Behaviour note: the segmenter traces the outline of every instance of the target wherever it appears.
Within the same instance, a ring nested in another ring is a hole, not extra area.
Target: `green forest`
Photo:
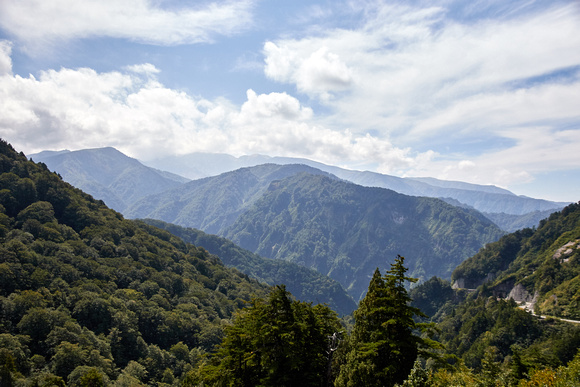
[[[35,164],[0,140],[0,386],[8,386],[474,386],[580,386],[580,326],[553,318],[541,319],[519,308],[516,302],[495,297],[491,285],[474,292],[452,289],[449,282],[434,278],[410,289],[417,279],[408,276],[403,256],[384,257],[384,265],[372,274],[366,294],[352,315],[340,316],[327,305],[296,299],[283,284],[267,285],[223,264],[219,257],[168,232],[140,221],[127,220],[101,202],[66,183],[43,164]],[[580,238],[575,233],[579,209],[574,205],[547,220],[536,230],[527,231],[517,237],[548,258],[575,268],[579,254],[564,249],[560,260],[547,253],[553,246],[566,245],[563,237]],[[561,267],[550,272],[547,266],[534,277],[534,282],[551,291],[564,291],[556,281],[573,281]],[[516,278],[524,270],[498,259]],[[555,315],[567,308],[551,308]],[[533,236],[545,229],[545,237]]]

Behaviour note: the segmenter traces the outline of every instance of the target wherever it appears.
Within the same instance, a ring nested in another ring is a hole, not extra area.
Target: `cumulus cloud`
[[[160,8],[156,3],[148,0],[102,0],[98,1],[86,0],[69,1],[65,0],[20,0],[0,2],[0,22],[4,28],[19,40],[29,45],[37,46],[43,43],[80,38],[99,37],[123,38],[149,44],[166,45],[187,44],[211,41],[216,34],[230,35],[248,27],[252,22],[251,10],[252,1],[214,2],[195,7],[172,10]]]
[[[252,122],[254,117],[267,118],[276,116],[288,120],[303,120],[312,117],[312,110],[309,108],[304,108],[300,106],[300,102],[295,98],[285,93],[274,93],[258,95],[252,90],[247,90],[247,101],[241,106],[241,114],[243,121]]]
[[[427,176],[501,185],[532,180],[534,174],[549,170],[577,168],[580,163],[580,112],[576,106],[580,96],[580,8],[561,2],[551,3],[517,2],[518,10],[502,5],[500,18],[487,8],[482,17],[477,8],[490,2],[469,3],[445,1],[428,8],[374,1],[349,3],[349,11],[363,18],[352,28],[313,26],[290,37],[270,40],[263,45],[264,73],[270,80],[294,86],[296,93],[259,93],[248,89],[244,103],[237,105],[222,97],[210,100],[168,88],[158,81],[159,69],[147,63],[126,67],[116,72],[99,73],[90,69],[67,69],[44,71],[37,78],[12,75],[11,43],[0,41],[0,135],[27,152],[50,149],[114,146],[135,157],[147,159],[170,153],[225,152],[237,155],[256,153],[302,157],[348,166],[371,167],[381,172],[412,176]],[[209,41],[216,34],[232,34],[251,23],[251,2],[212,3],[195,9],[165,10],[146,0],[79,2],[24,0],[17,2],[0,2],[0,22],[22,42],[107,36],[165,45]],[[236,68],[255,67],[256,57],[240,58]],[[305,105],[305,95],[313,108]],[[324,113],[314,110],[322,105]]]
[[[337,54],[329,51],[328,47],[321,47],[305,55],[304,51],[300,56],[288,46],[278,47],[275,43],[267,42],[264,46],[266,61],[265,72],[268,77],[278,81],[295,83],[299,91],[311,95],[320,97],[325,100],[330,97],[330,92],[347,89],[353,81],[352,72]]]
[[[338,88],[348,86],[350,92],[329,102],[337,116],[346,126],[385,131],[394,135],[403,134],[415,126],[424,125],[436,115],[468,98],[473,98],[483,94],[498,97],[498,104],[519,93],[514,84],[523,83],[530,78],[548,75],[560,70],[580,65],[580,29],[578,8],[571,5],[558,6],[536,13],[526,13],[517,18],[509,18],[472,20],[468,25],[446,17],[443,7],[418,8],[371,3],[374,8],[368,9],[366,22],[358,29],[333,29],[320,34],[299,39],[282,39],[264,44],[265,74],[275,81],[295,84],[298,91],[314,96]],[[558,107],[559,101],[548,100],[545,110]],[[462,124],[459,115],[452,124]]]
[[[18,148],[30,153],[48,149],[76,149],[113,146],[134,157],[147,160],[170,154],[184,154],[197,151],[210,152],[224,152],[237,155],[257,153],[311,158],[319,161],[331,163],[360,163],[370,161],[380,164],[386,171],[402,170],[413,164],[413,158],[408,149],[399,149],[386,140],[367,135],[357,135],[348,130],[335,130],[316,123],[313,110],[301,104],[298,99],[286,93],[258,94],[252,90],[247,90],[247,100],[239,107],[222,98],[211,101],[165,87],[155,76],[160,71],[150,64],[125,67],[125,71],[99,73],[89,68],[52,70],[41,72],[37,79],[33,76],[5,75],[0,78],[0,135]]]

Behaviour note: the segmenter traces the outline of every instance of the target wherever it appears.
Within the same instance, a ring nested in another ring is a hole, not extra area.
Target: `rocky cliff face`
[[[455,289],[465,289],[474,290],[480,286],[486,283],[492,282],[496,277],[496,273],[488,273],[486,277],[482,279],[472,280],[474,279],[469,279],[461,277],[453,281],[452,288]]]

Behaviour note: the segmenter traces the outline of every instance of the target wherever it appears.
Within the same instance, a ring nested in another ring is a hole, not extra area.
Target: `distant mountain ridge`
[[[272,181],[277,180],[303,172],[314,174],[330,175],[314,168],[304,165],[286,165],[264,164],[259,166],[244,168],[216,176],[192,181],[169,190],[143,198],[127,208],[124,214],[130,218],[152,218],[182,226],[196,228],[211,234],[217,234],[235,222],[237,218],[265,192]]]
[[[112,148],[100,148],[75,151],[45,151],[30,156],[36,161],[45,162],[51,169],[57,171],[68,181],[96,197],[100,198],[117,211],[123,212],[139,199],[152,193],[157,193],[176,186],[175,182],[181,183],[206,177],[211,177],[238,169],[270,163],[282,165],[291,164],[300,164],[309,166],[363,186],[388,188],[403,194],[441,198],[451,203],[455,199],[463,206],[468,206],[482,212],[504,230],[513,231],[523,227],[535,227],[543,215],[559,210],[569,203],[557,202],[518,196],[500,187],[473,184],[455,181],[445,181],[427,177],[421,178],[403,178],[367,171],[357,171],[340,168],[301,158],[273,157],[258,155],[235,157],[227,154],[195,153],[179,156],[173,156],[142,163],[126,156]],[[102,171],[109,171],[110,175],[103,179]]]
[[[137,160],[129,157],[111,147],[106,148],[88,149],[77,151],[46,151],[28,156],[34,161],[46,164],[50,169],[59,173],[69,183],[102,200],[109,206],[117,211],[122,212],[135,201],[143,197],[183,184],[189,180],[169,172],[162,171],[147,167]]]
[[[531,212],[539,211],[558,210],[570,203],[555,202],[516,195],[509,191],[495,186],[474,184],[455,181],[445,181],[427,177],[421,178],[403,178],[367,171],[358,171],[345,169],[301,158],[273,157],[260,155],[242,156],[238,158],[225,154],[192,153],[184,156],[172,156],[147,162],[147,165],[175,172],[192,179],[215,175],[244,167],[249,167],[265,163],[286,164],[304,164],[332,174],[340,178],[363,186],[387,188],[408,195],[455,199],[484,213],[494,214],[525,215]],[[526,226],[534,226],[537,224],[526,224]],[[510,227],[508,222],[506,229]]]

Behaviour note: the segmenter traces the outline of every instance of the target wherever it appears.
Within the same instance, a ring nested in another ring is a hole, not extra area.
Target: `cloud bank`
[[[134,157],[146,160],[169,154],[184,154],[197,151],[230,153],[237,155],[257,153],[307,157],[328,162],[359,161],[365,159],[382,161],[396,167],[409,167],[413,160],[407,155],[408,151],[395,148],[387,141],[366,135],[356,136],[347,130],[337,131],[313,123],[313,111],[286,93],[258,94],[248,89],[246,102],[238,107],[223,99],[211,101],[168,88],[158,82],[155,76],[159,71],[151,63],[127,67],[126,71],[99,73],[89,68],[52,70],[41,72],[38,78],[6,74],[0,77],[0,110],[6,113],[0,116],[0,133],[17,147],[31,153],[45,149],[84,148],[113,146]],[[0,63],[9,62],[6,53],[0,57]]]

